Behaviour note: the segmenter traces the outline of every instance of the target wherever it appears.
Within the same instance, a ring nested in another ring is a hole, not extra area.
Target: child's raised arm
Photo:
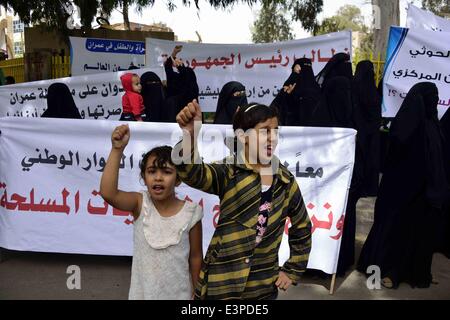
[[[138,216],[142,200],[140,194],[136,192],[125,192],[118,189],[118,178],[120,162],[123,154],[123,151],[128,143],[130,138],[130,130],[128,125],[122,125],[115,128],[112,134],[111,140],[112,142],[112,148],[102,175],[100,187],[100,192],[105,201],[114,207],[120,210],[132,212],[135,218]]]
[[[182,181],[193,188],[199,189],[205,192],[219,195],[223,194],[224,186],[226,185],[227,169],[225,164],[205,164],[200,157],[197,148],[197,136],[201,128],[202,116],[202,112],[197,101],[195,99],[180,111],[176,118],[180,128],[184,131],[183,140],[174,147],[172,155],[179,176]],[[180,159],[181,156],[183,160],[181,164],[176,158]],[[185,150],[187,154],[182,155]]]

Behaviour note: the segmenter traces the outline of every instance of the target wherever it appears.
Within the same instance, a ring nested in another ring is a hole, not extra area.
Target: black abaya
[[[295,87],[291,94],[287,94],[282,88],[271,104],[274,105],[279,109],[280,115],[280,122],[282,125],[295,126],[306,126],[310,125],[313,113],[320,98],[320,88],[315,80],[311,60],[307,58],[302,58],[296,60],[292,66],[292,72],[290,76],[285,82],[283,87],[295,84]],[[299,73],[294,72],[294,66],[299,65],[301,69]]]
[[[75,103],[72,95],[67,85],[62,83],[54,83],[49,86],[47,96],[47,108],[44,112],[41,117],[54,118],[82,119],[79,111]]]
[[[448,185],[445,177],[441,134],[437,117],[438,90],[434,83],[424,82],[414,85],[408,93],[392,124],[389,135],[389,148],[386,163],[375,206],[374,223],[362,250],[357,269],[364,273],[370,265],[375,265],[380,268],[382,278],[388,277],[396,288],[401,282],[408,282],[414,287],[428,287],[431,282],[431,264],[436,245],[436,236],[443,206],[448,193]]]
[[[296,82],[296,85],[292,93],[292,117],[294,126],[309,126],[311,123],[314,110],[320,99],[320,88],[315,79],[311,60],[306,58],[303,58],[295,60],[294,65],[299,64],[301,68],[299,75]]]
[[[161,81],[159,77],[153,72],[146,72],[142,74],[140,79],[142,87],[141,94],[143,98],[145,107],[146,121],[151,122],[158,122],[163,121],[163,114],[167,111],[165,107],[165,98],[164,89]]]
[[[334,127],[351,128],[356,129],[358,120],[352,99],[351,84],[349,78],[337,76],[326,82],[321,99],[313,115],[314,120],[313,125],[323,127]],[[338,276],[343,276],[348,269],[354,264],[355,254],[356,216],[356,205],[361,193],[361,189],[363,178],[362,155],[362,150],[359,138],[356,137],[355,160],[344,221],[343,235],[342,236],[337,271]]]
[[[441,128],[444,138],[443,148],[444,150],[444,161],[446,173],[447,180],[450,185],[450,108],[448,108],[444,115],[440,120]],[[443,214],[443,229],[441,233],[441,241],[438,245],[438,250],[444,254],[450,259],[450,195],[448,199],[447,199]]]
[[[352,87],[355,104],[359,111],[362,123],[359,127],[358,134],[363,150],[364,168],[364,179],[362,189],[362,196],[376,196],[378,190],[380,166],[380,136],[381,114],[381,100],[375,84],[373,65],[371,61],[366,60],[358,63],[355,74]]]
[[[325,66],[319,73],[316,77],[316,80],[319,86],[323,89],[325,88],[328,81],[335,77],[345,77],[352,82],[352,68],[350,56],[346,53],[341,53],[336,54],[329,60]]]
[[[175,122],[176,115],[189,103],[194,99],[198,99],[199,93],[199,89],[195,73],[192,69],[183,65],[178,67],[174,71],[173,60],[170,58],[166,60],[164,65],[167,78],[167,111],[163,116],[163,121]]]

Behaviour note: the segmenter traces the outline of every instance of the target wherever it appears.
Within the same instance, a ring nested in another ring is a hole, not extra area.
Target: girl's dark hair
[[[251,103],[247,105],[240,107],[238,111],[234,114],[233,121],[233,130],[241,129],[244,131],[255,127],[258,123],[263,122],[269,119],[274,117],[279,118],[279,115],[277,107],[273,105],[271,106],[255,103]]]
[[[143,155],[143,157],[140,163],[140,173],[142,178],[145,179],[145,173],[147,162],[150,156],[154,155],[156,158],[152,164],[157,168],[163,169],[167,167],[167,165],[175,166],[172,160],[171,154],[172,152],[172,147],[168,146],[160,146],[152,149]]]

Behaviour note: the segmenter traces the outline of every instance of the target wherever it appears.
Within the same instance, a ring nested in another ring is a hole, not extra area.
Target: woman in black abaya
[[[290,76],[283,85],[283,89],[278,93],[277,97],[273,100],[272,104],[277,106],[280,111],[280,117],[282,125],[301,126],[306,126],[310,125],[312,114],[320,98],[320,88],[315,80],[311,60],[307,58],[296,59],[292,67],[292,72]]]
[[[166,61],[164,65],[167,79],[167,102],[166,110],[162,116],[164,121],[175,122],[176,116],[186,105],[194,99],[198,99],[199,93],[199,89],[195,73],[192,68],[186,66],[178,59],[171,56]]]
[[[450,185],[450,108],[448,108],[444,115],[440,120],[441,128],[444,138],[443,149],[444,147],[444,163],[446,171],[447,180]],[[447,200],[443,214],[443,218],[444,222],[443,225],[442,240],[438,246],[438,250],[446,255],[446,257],[450,259],[450,195]]]
[[[358,120],[357,115],[353,106],[351,86],[350,80],[347,77],[337,76],[327,81],[323,89],[323,94],[314,114],[314,125],[321,127],[332,127],[351,128],[356,129]],[[361,190],[363,178],[362,155],[362,150],[359,138],[356,137],[355,160],[344,221],[343,235],[342,236],[338,263],[337,272],[338,276],[344,276],[346,271],[354,264],[355,256],[356,213],[356,204],[361,195]]]
[[[290,126],[294,125],[293,120],[293,105],[294,105],[292,93],[297,83],[296,83],[299,75],[299,71],[294,69],[294,65],[292,68],[292,72],[288,78],[284,83],[282,88],[281,88],[276,96],[271,103],[271,106],[275,106],[278,110],[279,116],[279,124],[283,126]]]
[[[41,116],[41,117],[54,118],[82,119],[79,111],[75,103],[72,95],[67,85],[62,83],[54,83],[49,86],[47,96],[47,108]]]
[[[247,105],[247,99],[246,95],[245,88],[240,82],[232,81],[225,84],[220,92],[217,105],[214,121],[214,124],[232,124],[234,114],[239,106]]]
[[[312,67],[311,59],[305,58],[295,60],[293,68],[298,64],[300,67],[300,71],[296,80],[296,84],[292,94],[292,103],[291,112],[294,126],[309,126],[311,122],[313,112],[320,99],[320,88],[315,79]]]
[[[323,89],[325,88],[327,82],[334,78],[339,76],[341,77],[345,77],[352,82],[353,77],[351,60],[349,54],[341,52],[336,54],[329,60],[325,66],[319,73],[316,77],[317,84]]]
[[[358,131],[361,144],[363,148],[364,164],[364,180],[362,188],[362,192],[363,196],[376,196],[378,190],[380,166],[380,136],[381,114],[381,100],[375,84],[374,73],[374,68],[371,61],[366,60],[358,63],[356,69],[352,87],[355,105],[359,110],[361,118],[361,124]]]
[[[165,94],[163,86],[161,80],[158,75],[153,72],[146,72],[142,74],[140,79],[142,87],[141,94],[143,98],[145,107],[146,121],[151,122],[159,122],[163,121],[163,115],[166,110],[165,105]]]
[[[402,282],[408,282],[411,286],[422,288],[429,287],[432,281],[431,268],[433,254],[436,248],[436,237],[441,221],[443,205],[448,194],[448,186],[445,174],[442,138],[437,114],[438,92],[436,85],[429,82],[415,84],[408,93],[390,128],[388,155],[375,206],[374,223],[362,250],[358,265],[358,270],[365,273],[368,266],[375,265],[380,268],[383,286],[394,289]]]
[[[351,105],[345,106],[337,106],[332,100],[330,93],[339,82],[343,82],[346,79],[350,88],[352,87],[353,78],[352,71],[352,67],[349,54],[344,53],[339,53],[334,55],[316,77],[316,80],[321,89],[322,95],[320,102],[316,105],[310,121],[311,126],[317,126],[332,127],[339,115],[337,112],[340,108],[350,108],[344,114],[350,114],[353,120],[352,124],[355,129],[359,130],[362,125],[361,116],[356,105],[356,101],[351,96]],[[333,85],[329,85],[330,81],[336,78],[342,79],[339,81],[333,81]],[[334,110],[333,105],[338,109]],[[328,94],[324,92],[328,90]]]

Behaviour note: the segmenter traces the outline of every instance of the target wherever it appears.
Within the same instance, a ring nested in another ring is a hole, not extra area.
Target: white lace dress
[[[143,201],[140,215],[134,223],[134,243],[132,269],[131,281],[129,295],[129,300],[186,300],[191,299],[192,291],[192,283],[189,268],[189,254],[190,250],[189,231],[203,216],[202,208],[197,204],[186,201],[183,207],[176,215],[169,217],[162,217],[155,207],[147,191],[142,191]]]

